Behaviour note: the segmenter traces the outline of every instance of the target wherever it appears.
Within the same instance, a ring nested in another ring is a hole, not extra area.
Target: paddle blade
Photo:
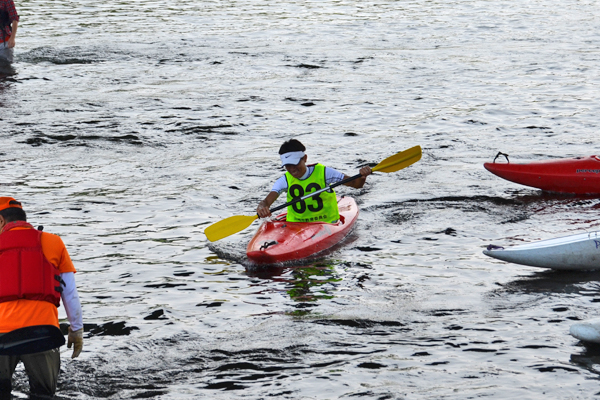
[[[204,232],[209,241],[216,241],[241,231],[249,226],[252,222],[258,218],[258,215],[250,216],[239,215],[226,218],[207,227]]]
[[[415,146],[411,148],[391,156],[385,159],[375,166],[372,170],[387,173],[394,172],[407,167],[420,160],[422,153],[420,146]]]
[[[0,337],[0,355],[23,355],[41,352],[57,348],[65,344],[65,338],[58,327],[51,325],[37,325],[14,330],[5,334]]]

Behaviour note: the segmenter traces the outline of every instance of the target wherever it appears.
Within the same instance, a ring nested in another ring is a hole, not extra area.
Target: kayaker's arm
[[[348,182],[344,184],[344,185],[358,189],[363,187],[366,181],[367,176],[371,174],[372,173],[372,169],[368,166],[364,166],[359,171],[362,176],[361,178],[358,178]],[[346,179],[350,177],[344,174],[344,179]]]
[[[270,207],[273,203],[279,197],[279,193],[275,192],[276,191],[272,191],[260,202],[259,203],[257,209],[257,213],[260,218],[265,218],[271,216]]]

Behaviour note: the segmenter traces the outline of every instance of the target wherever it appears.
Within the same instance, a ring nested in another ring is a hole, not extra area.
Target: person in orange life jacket
[[[271,216],[270,207],[282,191],[287,191],[287,202],[297,197],[301,197],[347,178],[348,176],[332,168],[326,167],[320,164],[307,165],[306,147],[297,139],[291,139],[283,143],[279,150],[281,161],[287,172],[275,182],[269,194],[258,204],[257,211],[258,217],[265,218]],[[292,205],[288,207],[287,221],[296,222],[336,222],[339,218],[336,195],[333,191],[324,192]],[[372,171],[370,167],[366,166],[360,169],[361,177],[344,184],[354,188],[362,188]]]
[[[16,37],[19,19],[13,0],[0,0],[0,57],[12,62],[13,60],[13,49],[15,46],[15,39]]]
[[[74,279],[75,269],[63,242],[59,236],[35,230],[26,220],[26,214],[19,202],[10,197],[0,197],[0,278],[2,282],[0,289],[0,335],[24,327],[39,325],[53,325],[59,328],[58,307],[61,297],[70,324],[68,336],[68,348],[73,347],[72,359],[80,355],[83,345],[83,327],[81,307]],[[53,396],[56,390],[57,380],[60,367],[60,354],[57,348],[45,352],[16,356],[0,356],[0,397],[9,399],[12,386],[12,376],[19,361],[23,362],[29,379],[31,395],[46,396]],[[26,272],[38,271],[52,281],[46,285],[36,284],[36,280],[28,279]],[[60,295],[55,287],[63,287]],[[29,261],[18,263],[18,258]],[[50,274],[43,272],[50,270]]]

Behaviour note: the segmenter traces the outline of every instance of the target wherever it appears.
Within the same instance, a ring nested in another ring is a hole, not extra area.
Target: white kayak
[[[498,246],[490,245],[483,253],[488,256],[501,260],[513,263],[537,267],[554,269],[559,270],[589,270],[600,269],[600,232],[593,232],[578,234],[557,238],[539,241],[505,248]]]
[[[574,337],[584,342],[596,343],[600,344],[600,318],[578,322],[570,326],[570,334]]]

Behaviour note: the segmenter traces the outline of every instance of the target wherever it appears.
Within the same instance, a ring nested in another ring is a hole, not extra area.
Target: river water
[[[19,0],[16,5],[21,16],[14,63],[0,71],[0,190],[24,203],[31,222],[62,236],[78,269],[77,278],[87,331],[84,352],[74,361],[64,347],[58,398],[350,399],[587,398],[599,393],[600,349],[585,346],[567,334],[572,322],[598,316],[600,272],[562,273],[504,263],[482,255],[487,244],[510,245],[598,229],[599,198],[554,195],[501,180],[482,168],[501,150],[514,162],[595,154],[597,150],[600,72],[600,12],[595,1],[425,1],[158,1]],[[294,136],[308,146],[308,157],[353,175],[362,166],[419,144],[423,149],[423,160],[397,173],[372,175],[364,189],[342,188],[337,193],[354,196],[362,210],[356,228],[344,244],[321,259],[298,266],[252,267],[245,258],[245,246],[259,224],[211,245],[203,234],[204,227],[232,215],[250,215],[281,173],[277,152],[281,143]],[[17,370],[14,395],[22,399],[29,390],[23,369]]]

